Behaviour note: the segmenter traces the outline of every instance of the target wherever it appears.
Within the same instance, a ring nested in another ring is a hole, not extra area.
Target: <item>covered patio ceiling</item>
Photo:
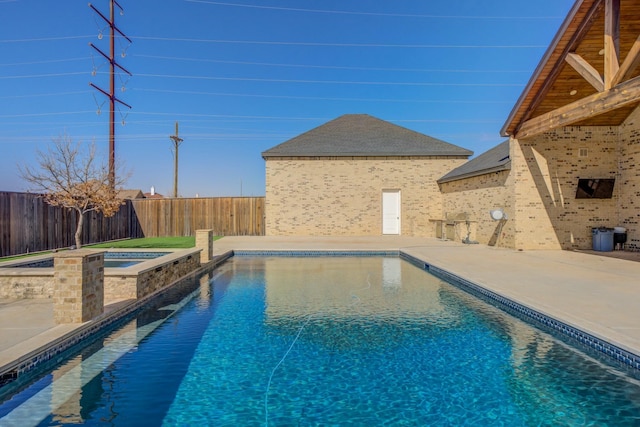
[[[502,136],[512,136],[519,139],[534,136],[549,130],[568,125],[619,126],[640,103],[640,0],[578,0],[569,13],[501,130]]]

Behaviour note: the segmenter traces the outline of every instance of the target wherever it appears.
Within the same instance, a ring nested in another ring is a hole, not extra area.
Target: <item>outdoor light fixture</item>
[[[569,94],[572,96],[576,95],[577,94],[577,90],[573,89],[575,90],[571,90]]]
[[[494,209],[496,210],[491,210],[490,213],[491,218],[496,221],[505,220],[507,219],[507,216],[502,209]]]

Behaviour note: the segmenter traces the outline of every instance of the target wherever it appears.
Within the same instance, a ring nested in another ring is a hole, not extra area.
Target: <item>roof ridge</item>
[[[473,154],[471,151],[441,140],[367,114],[344,114],[273,147],[262,153],[263,158],[277,156],[402,156],[469,156]]]

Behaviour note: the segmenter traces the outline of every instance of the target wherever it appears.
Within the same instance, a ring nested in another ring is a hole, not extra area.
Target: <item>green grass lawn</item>
[[[188,236],[186,237],[163,237],[143,238],[123,240],[91,245],[87,245],[84,247],[97,248],[115,248],[122,249],[145,248],[167,248],[176,249],[191,248],[195,246],[195,236]]]
[[[195,246],[195,236],[189,236],[185,237],[161,237],[143,238],[122,240],[97,244],[87,245],[83,247],[98,248],[116,248],[120,249],[145,248],[163,248],[178,249],[191,248]],[[214,241],[219,239],[224,236],[213,236]]]
[[[129,239],[96,244],[85,245],[82,247],[91,248],[101,248],[108,249],[112,248],[123,249],[134,249],[138,248],[142,249],[151,248],[176,249],[183,249],[195,247],[195,236],[188,236],[186,237],[159,237],[147,238]],[[41,255],[51,252],[39,252],[32,254],[23,254],[10,257],[0,258],[0,261],[6,261],[23,258],[30,256]],[[219,239],[223,236],[213,236],[214,241]]]

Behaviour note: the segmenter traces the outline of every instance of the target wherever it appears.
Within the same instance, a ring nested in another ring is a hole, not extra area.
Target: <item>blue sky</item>
[[[118,38],[116,49],[120,64],[133,74],[132,78],[120,73],[116,81],[119,97],[133,108],[119,107],[116,113],[116,161],[132,172],[126,186],[171,195],[173,187],[173,155],[170,137],[178,120],[183,141],[179,151],[179,192],[181,196],[264,196],[264,163],[261,152],[343,114],[365,113],[474,151],[478,155],[502,141],[499,130],[574,1],[570,0],[452,0],[448,1],[384,0],[222,0],[118,0],[125,14],[116,14],[116,24],[134,43]],[[91,42],[108,53],[108,28],[84,1],[0,0],[0,149],[0,191],[24,191],[29,188],[18,176],[17,165],[33,164],[36,150],[46,151],[54,139],[66,133],[75,141],[95,142],[102,157],[107,159],[109,107],[105,96],[88,86],[90,82],[108,89],[108,63],[88,46]],[[93,5],[108,16],[108,0],[93,0]]]

